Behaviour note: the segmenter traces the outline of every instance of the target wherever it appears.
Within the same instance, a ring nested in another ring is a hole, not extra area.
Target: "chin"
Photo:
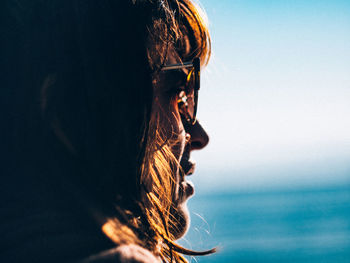
[[[174,216],[175,220],[175,221],[171,226],[169,229],[170,233],[173,235],[174,239],[178,239],[184,236],[187,232],[189,228],[190,224],[190,220],[189,211],[187,207],[187,202],[183,202],[185,203],[179,204],[176,208],[172,208],[171,211],[172,216]]]

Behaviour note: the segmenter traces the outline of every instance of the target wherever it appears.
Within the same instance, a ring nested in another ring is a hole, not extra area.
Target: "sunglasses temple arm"
[[[180,69],[185,68],[192,67],[194,66],[192,62],[189,62],[181,64],[176,64],[165,66],[160,70],[164,71],[169,70]]]

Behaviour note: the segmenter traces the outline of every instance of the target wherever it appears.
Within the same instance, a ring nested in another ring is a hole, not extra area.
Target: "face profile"
[[[184,236],[190,225],[187,201],[195,193],[195,186],[186,178],[195,173],[196,164],[191,158],[192,151],[204,149],[210,139],[197,119],[197,109],[200,102],[200,72],[207,65],[210,55],[210,35],[199,8],[190,0],[142,1],[117,0],[43,1],[8,0],[0,5],[5,14],[4,25],[6,32],[3,53],[5,65],[1,62],[1,68],[5,74],[4,89],[8,91],[5,97],[9,122],[6,137],[8,149],[4,148],[8,158],[4,183],[6,191],[0,191],[1,207],[6,216],[2,217],[0,229],[4,240],[9,246],[0,251],[0,262],[84,262],[88,263],[109,262],[187,262],[185,255],[193,256],[211,254],[216,250],[195,251],[176,244],[176,240]]]
[[[196,118],[198,100],[200,65],[200,59],[196,58],[191,62],[180,62],[169,52],[167,63],[158,74],[163,75],[155,81],[156,89],[160,93],[156,93],[156,103],[161,113],[161,121],[163,128],[165,134],[171,144],[170,148],[176,160],[176,165],[174,170],[176,186],[174,191],[172,215],[177,219],[177,224],[172,231],[178,239],[185,234],[189,226],[190,219],[186,203],[189,198],[194,194],[194,186],[191,182],[186,180],[187,176],[192,175],[195,170],[195,165],[194,161],[190,159],[190,155],[193,150],[199,150],[205,147],[209,141],[209,137]]]

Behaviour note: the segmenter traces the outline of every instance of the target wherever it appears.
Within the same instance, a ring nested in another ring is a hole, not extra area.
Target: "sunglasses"
[[[186,78],[186,82],[184,86],[184,89],[179,92],[178,97],[178,104],[179,112],[181,116],[183,121],[190,125],[194,125],[196,122],[196,118],[198,103],[198,92],[200,88],[200,58],[196,57],[191,62],[187,62],[176,64],[167,65],[161,68],[162,71],[176,70],[188,68],[190,69],[188,73]]]

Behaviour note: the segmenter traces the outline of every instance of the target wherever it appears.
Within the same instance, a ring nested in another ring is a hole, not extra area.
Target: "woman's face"
[[[208,144],[209,138],[207,134],[198,121],[193,125],[182,122],[177,103],[179,90],[184,83],[189,69],[183,69],[174,71],[167,71],[163,75],[161,72],[156,82],[155,97],[155,111],[158,111],[160,119],[160,124],[166,137],[169,138],[170,148],[175,158],[181,166],[176,168],[174,172],[176,184],[173,200],[173,208],[171,213],[176,219],[177,224],[173,229],[169,229],[175,237],[179,238],[185,234],[189,226],[190,221],[189,214],[186,203],[189,197],[194,194],[194,187],[192,183],[186,180],[186,176],[193,174],[195,169],[195,162],[191,160],[190,155],[193,150],[198,150],[203,148]],[[169,52],[166,65],[179,63],[181,62],[175,52]]]

